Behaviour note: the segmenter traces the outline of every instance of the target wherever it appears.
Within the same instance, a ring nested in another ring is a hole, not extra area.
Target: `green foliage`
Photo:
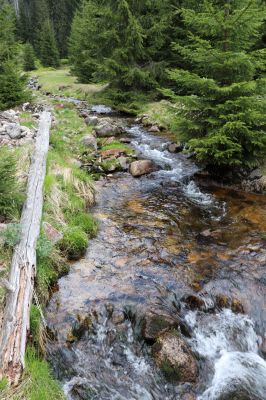
[[[19,224],[9,224],[7,227],[0,235],[2,239],[4,246],[5,246],[12,249],[13,248],[14,248],[19,241],[21,237],[21,228]]]
[[[97,233],[98,228],[97,223],[93,216],[89,214],[84,212],[80,212],[69,220],[70,225],[73,226],[81,228],[85,233],[91,237],[94,237]]]
[[[63,251],[67,255],[69,259],[73,259],[74,260],[78,259],[84,255],[86,251],[88,244],[88,239],[86,233],[80,228],[75,226],[71,226],[66,228],[63,239],[60,240],[58,244],[61,251]]]
[[[47,258],[51,255],[53,249],[53,245],[51,241],[47,238],[45,234],[41,233],[38,239],[36,248],[37,258],[39,260]]]
[[[41,314],[39,308],[35,305],[34,304],[31,306],[30,313],[30,333],[34,339],[35,340],[36,340],[40,337],[42,329],[41,316]]]
[[[265,116],[266,106],[264,97],[266,84],[265,80],[256,78],[257,69],[260,65],[249,51],[257,38],[259,29],[263,21],[265,8],[261,9],[256,0],[251,0],[226,2],[222,5],[210,0],[204,2],[199,11],[191,8],[183,9],[182,13],[185,24],[190,31],[189,41],[184,46],[177,43],[173,46],[183,59],[186,68],[173,69],[169,71],[169,77],[175,85],[172,89],[163,90],[164,94],[170,97],[176,103],[178,111],[178,127],[180,132],[188,142],[191,151],[195,153],[198,160],[210,165],[227,166],[252,166],[265,157],[266,149]]]
[[[20,214],[20,210],[22,206],[24,197],[21,192],[21,188],[17,181],[16,172],[16,162],[13,151],[2,146],[0,154],[0,215],[7,218],[11,218]]]
[[[35,348],[28,346],[26,353],[26,366],[25,375],[29,377],[29,382],[25,386],[23,390],[26,400],[43,400],[52,399],[63,400],[64,396],[60,388],[59,384],[52,376],[48,363],[44,360],[40,359],[37,354]]]
[[[60,62],[59,58],[59,54],[56,43],[54,31],[51,21],[48,19],[46,19],[43,24],[42,29],[40,33],[40,54],[39,52],[40,59],[43,65],[43,66],[50,67],[58,67]]]
[[[175,10],[179,2],[171,0],[162,1],[156,0],[152,2],[148,0],[143,1],[123,0],[115,2],[111,0],[103,1],[100,8],[97,0],[84,0],[74,19],[70,39],[70,60],[73,64],[73,70],[82,82],[98,81],[100,80],[109,81],[112,87],[119,88],[125,91],[153,91],[162,80],[166,79],[165,67],[173,64],[175,57],[170,46],[171,42],[176,38],[180,37],[180,30],[178,26],[180,19],[179,15]]]
[[[19,104],[27,99],[28,95],[25,90],[25,78],[20,73],[17,67],[17,49],[15,41],[15,17],[12,9],[4,0],[0,0],[0,27],[1,25],[0,34],[0,110],[2,110]]]
[[[19,38],[24,42],[29,42],[34,45],[36,53],[39,55],[40,35],[44,21],[50,19],[54,27],[57,47],[59,50],[61,58],[67,56],[67,44],[72,20],[75,11],[81,0],[37,0],[33,1],[25,0],[20,0],[20,11],[17,25]]]
[[[5,390],[8,386],[8,380],[5,378],[4,378],[0,380],[0,393]]]
[[[29,42],[27,42],[24,47],[24,52],[23,57],[24,55],[23,65],[24,71],[31,71],[36,69],[35,60],[35,55],[33,47]]]

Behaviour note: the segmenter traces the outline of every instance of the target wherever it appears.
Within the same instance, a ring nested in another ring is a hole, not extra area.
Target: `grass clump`
[[[97,232],[98,228],[97,223],[93,216],[89,214],[84,212],[81,212],[76,215],[72,217],[70,221],[69,221],[72,226],[81,228],[84,232],[92,238],[93,237],[97,234]]]
[[[86,234],[80,227],[76,226],[68,226],[64,232],[64,236],[58,243],[60,250],[67,255],[68,258],[72,260],[76,260],[80,258],[85,254],[88,244],[88,238]]]
[[[22,206],[24,198],[23,194],[21,192],[21,186],[18,182],[16,174],[17,172],[17,168],[16,159],[13,151],[3,146],[0,153],[0,216],[1,216],[7,219],[11,219],[19,216]]]

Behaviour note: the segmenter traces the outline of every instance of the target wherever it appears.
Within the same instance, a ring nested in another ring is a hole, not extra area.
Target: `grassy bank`
[[[76,78],[70,74],[69,67],[59,69],[47,68],[41,68],[32,72],[31,76],[37,77],[39,82],[41,86],[41,92],[47,93],[46,92],[67,97],[73,97],[80,100],[89,100],[97,94],[104,90],[105,85],[89,84],[82,84],[78,83]]]
[[[76,109],[71,105],[51,101],[55,121],[51,132],[50,147],[47,163],[47,174],[45,180],[44,203],[43,217],[41,233],[37,245],[37,273],[35,290],[38,300],[38,307],[35,298],[31,309],[30,328],[30,334],[26,356],[26,367],[21,385],[17,389],[8,389],[5,381],[0,382],[0,400],[12,399],[17,400],[48,400],[64,398],[59,385],[53,377],[48,364],[44,359],[46,334],[42,324],[41,309],[44,309],[49,299],[52,287],[59,277],[66,273],[69,267],[69,260],[78,259],[84,255],[91,237],[97,233],[97,224],[88,211],[94,200],[93,180],[85,171],[80,169],[77,159],[85,150],[80,140],[82,136],[89,133],[93,129],[87,127],[79,116]],[[7,277],[11,260],[13,248],[19,238],[19,220],[21,208],[24,200],[23,195],[7,217],[6,222],[10,223],[8,230],[2,236],[0,248],[1,264],[1,277]],[[12,155],[12,165],[16,166],[13,182],[21,182],[17,187],[18,193],[25,191],[27,173],[29,165],[32,146],[24,147],[8,150],[7,159]],[[21,113],[23,124],[31,127],[33,123],[30,113]],[[1,291],[1,304],[3,305],[5,293]],[[15,190],[11,195],[14,201]]]

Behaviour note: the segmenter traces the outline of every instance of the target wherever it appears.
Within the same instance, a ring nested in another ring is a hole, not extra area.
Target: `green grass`
[[[180,132],[178,130],[176,120],[177,122],[177,111],[176,106],[165,100],[157,102],[147,103],[143,106],[139,115],[147,114],[147,120],[146,118],[147,123],[151,124],[151,125],[155,124],[175,134],[178,140],[180,136]]]
[[[101,151],[103,151],[115,149],[120,149],[124,151],[124,152],[128,154],[131,154],[135,151],[129,146],[125,145],[125,144],[118,141],[115,141],[109,144],[105,145],[101,148]]]
[[[76,77],[70,75],[69,67],[65,67],[60,69],[44,68],[39,68],[38,70],[32,71],[31,76],[38,76],[39,82],[42,86],[41,91],[60,95],[66,97],[73,97],[81,100],[85,100],[96,93],[98,93],[104,89],[105,85],[93,84],[82,84],[78,83]],[[64,88],[59,89],[64,85]]]
[[[36,351],[32,346],[28,346],[26,353],[25,363],[26,365],[22,382],[17,388],[8,388],[5,380],[0,381],[0,400],[10,400],[8,399],[17,400],[64,400],[65,398],[60,386],[58,382],[54,379],[48,363],[44,360],[39,358]]]

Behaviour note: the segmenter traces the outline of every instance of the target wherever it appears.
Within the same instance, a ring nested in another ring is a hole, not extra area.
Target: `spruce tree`
[[[40,49],[39,51],[40,59],[43,65],[47,67],[55,67],[55,68],[59,66],[59,54],[56,43],[55,36],[51,21],[48,18],[43,24],[42,29],[40,33]]]
[[[0,110],[5,109],[21,103],[26,100],[27,96],[25,89],[25,77],[23,77],[18,69],[16,57],[17,57],[17,51],[14,32],[15,32],[15,18],[14,11],[4,0],[0,0],[0,27],[1,25],[0,34]]]
[[[36,69],[35,60],[35,55],[33,47],[28,41],[24,46],[23,63],[24,72],[25,71],[31,71]]]
[[[265,7],[261,8],[256,0],[206,0],[199,10],[189,8],[183,9],[182,14],[185,24],[190,32],[188,44],[184,45],[176,44],[175,49],[183,59],[185,68],[174,69],[169,71],[169,76],[175,85],[173,90],[165,90],[164,93],[171,97],[178,104],[179,112],[178,124],[181,133],[188,142],[191,151],[195,152],[197,159],[213,166],[243,165],[252,166],[265,157],[266,148],[265,91],[265,79],[257,76],[257,69],[261,67],[262,60],[255,57],[250,50],[258,38],[258,34],[265,15]]]

